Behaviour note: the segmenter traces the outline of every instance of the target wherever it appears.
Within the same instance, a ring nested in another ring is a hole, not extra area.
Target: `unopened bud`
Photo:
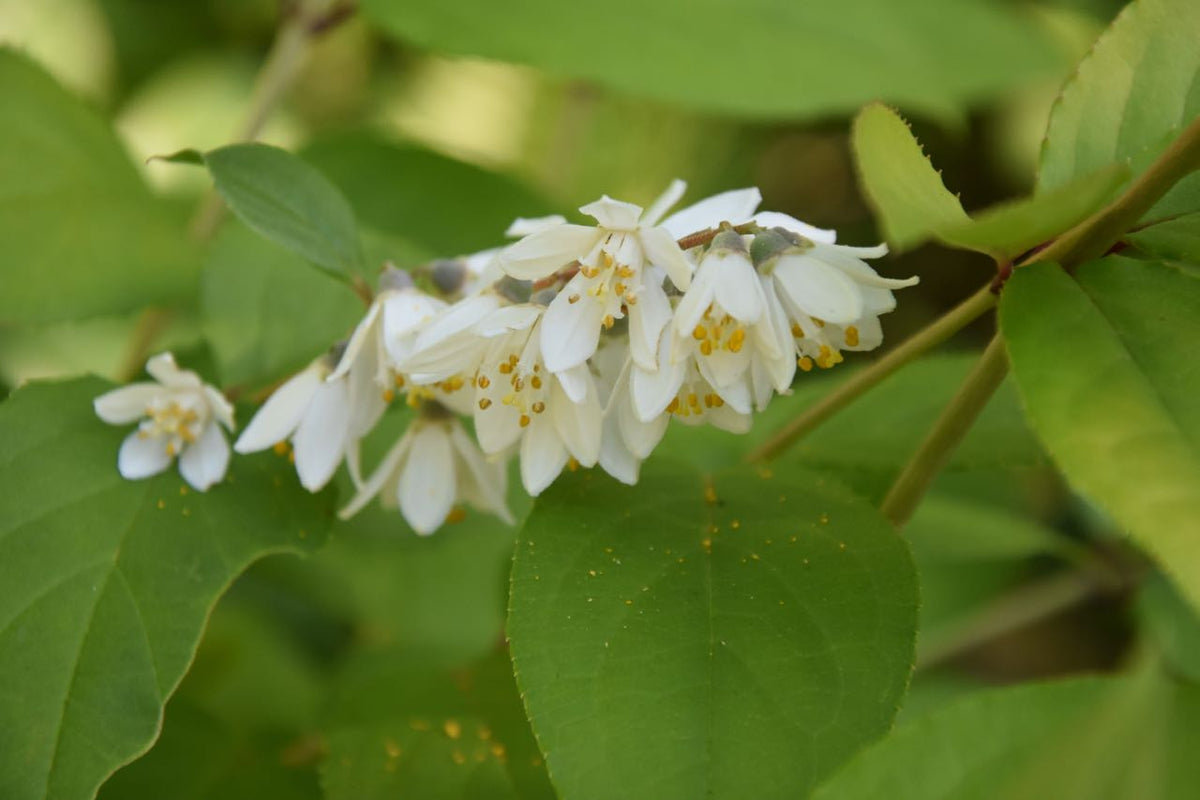
[[[430,275],[434,285],[439,292],[445,295],[454,294],[461,290],[468,273],[467,265],[464,261],[457,259],[440,259],[432,262],[429,266]]]
[[[323,357],[326,364],[330,372],[334,371],[340,362],[346,350],[348,344],[348,340],[342,340],[332,345]]]
[[[813,246],[812,242],[799,235],[780,227],[776,227],[756,234],[750,248],[750,252],[754,266],[759,267],[787,252],[804,252]]]
[[[730,228],[726,228],[718,233],[712,240],[710,245],[709,252],[721,250],[731,253],[739,253],[744,254],[748,253],[743,235]]]
[[[533,303],[544,306],[548,306],[554,299],[557,295],[559,290],[552,287],[548,287],[539,290],[531,295],[530,299]]]
[[[400,290],[411,288],[414,284],[412,277],[408,272],[399,269],[389,262],[386,265],[378,280],[378,287],[380,292],[392,290]]]
[[[523,303],[529,301],[532,293],[532,282],[527,280],[519,280],[506,275],[495,284],[495,289],[498,294],[514,303]]]

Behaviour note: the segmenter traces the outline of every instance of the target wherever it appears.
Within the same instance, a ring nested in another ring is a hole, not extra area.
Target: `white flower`
[[[548,369],[556,373],[582,364],[596,352],[602,328],[611,327],[616,319],[629,315],[631,346],[635,359],[651,367],[658,335],[670,319],[670,306],[662,286],[664,272],[679,289],[688,287],[692,269],[670,232],[656,224],[663,214],[682,194],[686,185],[676,180],[649,210],[605,196],[579,210],[597,220],[597,227],[561,224],[530,234],[502,252],[500,259],[503,272],[520,280],[543,280],[576,263],[578,268],[548,307],[542,331],[542,352]]]
[[[354,498],[339,514],[344,520],[356,513],[377,495],[381,495],[381,504],[386,508],[398,506],[403,516],[417,533],[424,535],[432,534],[446,519],[457,501],[464,502],[482,511],[495,514],[508,524],[515,522],[506,505],[506,471],[503,462],[489,463],[468,436],[457,418],[439,415],[435,418],[423,417],[415,420],[388,453]]]
[[[325,381],[331,371],[333,358],[324,355],[279,387],[259,410],[233,446],[238,453],[252,453],[274,446],[290,438],[294,449],[294,461],[301,484],[310,491],[318,491],[328,483],[342,459],[348,457],[351,444],[350,432],[354,406],[350,381],[345,378],[329,382]]]
[[[221,426],[231,431],[234,426],[232,406],[218,390],[202,382],[194,372],[179,369],[171,353],[162,353],[149,359],[145,370],[158,382],[142,382],[116,389],[95,399],[94,408],[99,418],[110,424],[125,425],[143,418],[137,429],[124,440],[118,456],[119,471],[126,479],[141,479],[157,474],[168,468],[175,456],[179,456],[181,476],[196,489],[203,492],[223,478],[228,466],[230,451]]]

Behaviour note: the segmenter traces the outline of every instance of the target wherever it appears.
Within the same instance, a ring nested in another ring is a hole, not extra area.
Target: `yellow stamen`
[[[858,345],[860,340],[859,337],[859,332],[855,326],[848,326],[845,330],[845,340],[847,345],[852,347]]]
[[[488,398],[484,397],[486,398],[482,398],[478,401],[478,405],[481,410],[485,410],[492,405],[492,401]]]

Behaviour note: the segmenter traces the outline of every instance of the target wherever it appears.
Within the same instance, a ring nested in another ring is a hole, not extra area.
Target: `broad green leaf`
[[[364,312],[362,301],[344,284],[318,271],[305,268],[302,260],[289,251],[236,224],[224,227],[211,249],[203,272],[201,297],[203,329],[217,363],[223,384],[256,386],[297,371],[341,339],[346,338]]]
[[[7,495],[0,517],[0,669],[0,796],[17,800],[91,797],[108,774],[146,749],[158,733],[163,705],[189,665],[210,609],[233,578],[252,561],[268,552],[308,550],[322,540],[330,512],[327,496],[311,496],[288,481],[288,462],[271,455],[234,459],[230,476],[203,496],[189,490],[174,470],[144,481],[126,481],[116,472],[116,454],[126,431],[103,424],[93,414],[92,399],[112,387],[93,378],[60,383],[29,385],[0,405],[0,477]]]
[[[801,796],[858,747],[886,731],[909,677],[916,617],[916,582],[907,548],[873,508],[817,478],[801,475],[786,478],[732,472],[707,479],[688,468],[651,463],[635,490],[590,473],[564,479],[539,499],[519,538],[514,566],[508,630],[517,678],[555,786],[563,797],[760,798]]]
[[[897,249],[905,249],[929,238],[932,232],[947,225],[968,223],[969,219],[956,196],[949,191],[905,122],[895,111],[881,104],[876,103],[867,106],[859,113],[853,125],[852,142],[860,181],[879,217],[879,224],[886,240]]]
[[[1124,239],[1148,254],[1164,259],[1188,262],[1192,264],[1200,264],[1200,212],[1185,215],[1161,222],[1126,236]]]
[[[1011,258],[1074,226],[1109,200],[1130,175],[1125,165],[1108,165],[1056,189],[986,209],[971,217],[964,212],[958,198],[949,192],[902,118],[884,105],[872,104],[863,109],[855,120],[852,140],[862,186],[880,217],[880,225],[887,241],[899,250],[907,249],[933,238],[947,245],[989,254],[999,259]]]
[[[442,156],[414,145],[396,143],[371,133],[353,133],[320,139],[299,152],[345,193],[362,223],[382,232],[395,234],[442,257],[467,254],[503,244],[505,230],[516,217],[538,217],[552,212],[546,201],[515,179]]]
[[[566,78],[583,79],[638,96],[664,100],[709,111],[755,117],[794,118],[848,112],[875,98],[943,115],[961,109],[965,102],[1058,70],[1057,58],[1032,24],[998,3],[975,0],[942,0],[900,5],[879,0],[849,0],[838,4],[756,0],[741,3],[625,0],[593,5],[536,0],[499,4],[468,0],[414,5],[394,0],[368,0],[361,5],[368,18],[405,41],[434,51],[528,64]]]
[[[1129,678],[1089,679],[1029,685],[980,692],[897,728],[891,735],[861,753],[815,794],[813,800],[854,800],[885,797],[900,800],[1022,800],[1026,798],[1054,798],[1058,800],[1182,800],[1193,797],[1200,773],[1195,753],[1200,744],[1200,688],[1168,682],[1150,669]]]
[[[1051,113],[1041,157],[1038,192],[1054,189],[1114,162],[1128,163],[1134,174],[1141,173],[1200,111],[1200,49],[1194,45],[1200,38],[1200,5],[1191,0],[1139,0],[1128,5],[1081,63],[1064,88]],[[1200,175],[1194,174],[1181,180],[1143,219],[1148,222],[1179,214],[1200,211]]]
[[[1196,683],[1200,683],[1200,615],[1181,598],[1170,582],[1160,575],[1153,575],[1143,584],[1138,598],[1137,607],[1142,622],[1162,650],[1165,660],[1176,673]]]
[[[151,303],[177,303],[194,288],[198,262],[189,252],[183,227],[171,210],[150,194],[112,131],[96,112],[60,87],[53,79],[25,56],[0,47],[0,220],[0,323],[42,322],[129,311]]]
[[[1192,346],[1200,337],[1200,279],[1168,266],[1112,257],[1080,267],[1077,283],[1053,263],[1018,270],[1002,295],[1000,319],[1016,381],[1032,426],[1070,482],[1116,519],[1150,553],[1158,559],[1194,605],[1200,605],[1200,402],[1200,365]]]
[[[1028,516],[972,498],[954,496],[944,492],[929,494],[905,528],[905,535],[916,554],[920,554],[932,561],[961,563],[1017,560],[1039,555],[1054,555],[1064,558],[1075,557],[1080,549],[1069,539]]]
[[[500,651],[473,664],[448,669],[434,652],[421,648],[389,648],[358,653],[337,680],[338,691],[330,705],[334,712],[328,730],[329,755],[322,764],[322,782],[327,800],[365,800],[396,797],[495,798],[519,797],[528,800],[555,797],[522,708],[507,655]]]
[[[364,271],[364,261],[353,211],[344,197],[319,171],[284,150],[260,143],[230,145],[205,153],[202,159],[212,175],[216,189],[234,214],[253,230],[334,274],[354,274]],[[191,162],[189,152],[171,156],[171,160]]]

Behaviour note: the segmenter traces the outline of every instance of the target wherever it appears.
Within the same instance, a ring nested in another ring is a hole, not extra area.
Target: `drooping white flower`
[[[631,346],[635,359],[652,367],[655,341],[670,317],[670,306],[662,286],[664,275],[682,290],[690,284],[691,267],[671,233],[657,224],[665,211],[679,199],[687,185],[676,180],[645,214],[640,206],[604,197],[579,209],[597,221],[597,227],[561,224],[530,234],[502,252],[499,263],[506,274],[522,280],[542,281],[575,264],[577,269],[548,306],[542,331],[542,350],[547,368],[556,373],[582,364],[596,352],[601,331],[626,315],[630,318]]]
[[[118,469],[126,479],[141,479],[160,473],[178,456],[181,476],[195,489],[204,491],[224,477],[230,456],[229,446],[220,427],[233,431],[233,407],[217,389],[202,382],[194,372],[179,369],[171,353],[165,352],[148,359],[146,370],[156,382],[141,382],[113,390],[94,400],[94,410],[103,421],[116,425],[125,425],[141,419],[139,427],[124,440],[118,456]]]
[[[506,470],[503,461],[489,462],[466,433],[460,421],[446,412],[433,412],[433,416],[422,416],[413,422],[350,502],[338,515],[345,519],[351,517],[378,495],[384,508],[398,508],[417,534],[430,535],[444,522],[457,502],[464,502],[482,511],[494,514],[510,525],[514,522],[506,504]],[[432,404],[422,410],[427,414],[437,406]]]
[[[233,446],[238,453],[257,452],[291,440],[295,465],[301,484],[310,491],[318,491],[328,483],[343,458],[352,458],[351,422],[355,414],[352,384],[348,376],[334,381],[326,381],[337,359],[336,351],[318,359],[280,386],[261,407]]]

